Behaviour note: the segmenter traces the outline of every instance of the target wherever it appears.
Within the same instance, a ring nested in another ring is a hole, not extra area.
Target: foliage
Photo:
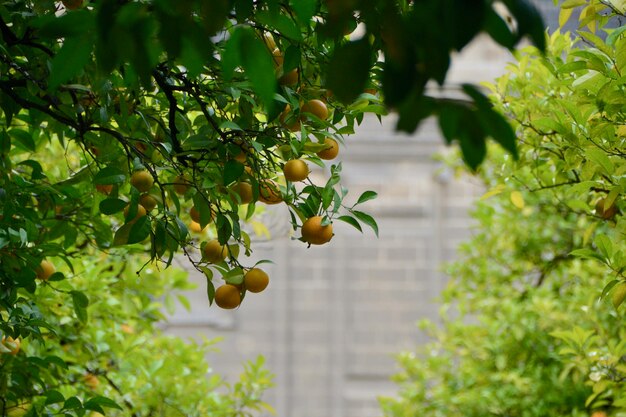
[[[503,77],[488,86],[498,109],[513,120],[520,141],[518,161],[501,153],[480,169],[488,191],[474,213],[478,223],[475,236],[461,248],[462,259],[449,267],[450,282],[443,296],[442,325],[424,324],[433,340],[417,354],[405,353],[398,357],[405,371],[396,377],[402,388],[398,398],[381,401],[387,416],[433,415],[438,416],[545,416],[624,415],[626,409],[623,308],[626,261],[624,255],[626,170],[624,96],[625,41],[623,28],[607,15],[623,14],[613,3],[611,7],[600,1],[564,2],[560,23],[565,24],[574,7],[581,7],[579,37],[556,33],[549,37],[545,57],[533,48],[526,49]]]
[[[138,265],[120,249],[110,254],[86,256],[73,263],[75,270],[68,279],[46,283],[6,321],[9,326],[21,329],[21,334],[11,333],[15,337],[30,335],[21,339],[20,351],[15,355],[0,352],[0,415],[19,415],[20,407],[28,411],[28,415],[95,415],[99,413],[116,416],[178,415],[193,416],[224,416],[245,415],[266,406],[260,399],[262,392],[271,385],[271,377],[263,367],[262,359],[247,365],[241,380],[232,386],[227,386],[222,376],[212,374],[204,357],[214,342],[199,343],[162,335],[155,325],[163,319],[164,303],[177,292],[191,288],[184,272],[171,268],[165,273],[149,266],[140,277],[134,273]],[[37,329],[43,322],[46,328]]]
[[[246,413],[259,404],[257,392],[267,386],[267,376],[259,365],[252,365],[232,396],[211,395],[216,381],[198,381],[206,369],[195,346],[157,336],[146,336],[159,316],[154,299],[179,284],[173,271],[163,272],[179,253],[206,276],[208,300],[213,303],[217,285],[227,282],[231,299],[222,306],[236,307],[246,294],[244,275],[250,269],[251,231],[264,232],[254,215],[272,204],[285,204],[296,235],[307,221],[315,218],[315,230],[303,243],[326,244],[332,237],[332,220],[344,221],[361,231],[365,225],[378,234],[377,222],[360,207],[377,195],[369,190],[347,204],[347,190],[341,186],[341,163],[333,162],[327,138],[341,142],[369,112],[382,117],[390,107],[399,111],[399,129],[411,131],[430,113],[439,114],[447,141],[458,140],[469,165],[475,169],[482,160],[488,135],[516,155],[513,131],[474,86],[465,86],[466,99],[439,99],[423,94],[428,80],[444,83],[451,52],[460,50],[482,30],[510,49],[525,35],[543,48],[541,18],[527,0],[505,0],[513,25],[495,11],[493,0],[364,1],[140,0],[6,0],[0,6],[0,337],[0,387],[2,414],[20,413],[14,403],[28,402],[31,415],[82,415],[101,406],[126,407],[122,415],[166,414],[163,407],[177,407],[184,415]],[[142,306],[132,310],[137,333],[121,335],[127,304]],[[101,382],[95,396],[84,390],[80,380],[87,371]],[[293,158],[307,162],[289,182],[282,170]],[[311,165],[317,165],[327,178],[317,185],[308,172]],[[163,349],[182,353],[183,362],[159,355]],[[470,133],[458,128],[464,124],[474,126]]]

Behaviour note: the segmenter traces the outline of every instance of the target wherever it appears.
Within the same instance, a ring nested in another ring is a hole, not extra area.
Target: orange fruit
[[[145,170],[137,171],[133,173],[130,180],[130,184],[134,187],[139,191],[143,193],[148,191],[154,183],[154,179],[150,173]]]
[[[241,150],[241,151],[239,154],[235,155],[233,159],[243,164],[247,161],[247,156],[245,151]]]
[[[189,225],[189,230],[194,233],[201,233],[207,228],[202,229],[200,223],[193,221],[191,221]]]
[[[3,336],[1,342],[4,347],[10,350],[10,351],[5,353],[7,353],[13,355],[18,355],[16,354],[20,351],[21,343],[20,339],[15,339],[9,336],[7,337]]]
[[[91,373],[88,373],[84,375],[83,380],[86,386],[93,390],[97,389],[100,383],[100,382],[96,375],[95,375]]]
[[[54,265],[49,261],[44,259],[45,260],[42,260],[39,266],[36,271],[37,275],[37,279],[38,278],[45,281],[46,280],[53,274],[57,271]]]
[[[197,210],[195,206],[194,206],[190,209],[189,213],[192,220],[197,223],[200,223],[200,214],[198,210]]]
[[[62,2],[66,9],[71,10],[75,10],[81,7],[83,3],[83,0],[62,0]]]
[[[236,286],[228,284],[224,284],[216,289],[214,299],[216,303],[220,308],[227,309],[233,309],[239,306],[241,302],[240,290]]]
[[[259,201],[269,205],[276,204],[282,202],[282,197],[278,186],[273,180],[266,179],[259,181]]]
[[[326,105],[322,100],[314,99],[307,102],[303,105],[301,109],[302,113],[310,113],[314,115],[319,119],[323,120],[327,119],[329,114],[328,109]]]
[[[283,172],[285,177],[288,181],[295,182],[302,181],[308,177],[309,173],[309,169],[307,164],[302,160],[298,159],[294,159],[286,162],[283,168]]]
[[[608,416],[606,412],[602,410],[596,410],[589,416],[592,417],[606,417]]]
[[[254,293],[258,293],[263,291],[267,287],[269,283],[269,278],[268,274],[264,271],[258,268],[251,268],[244,276],[244,283],[246,290]]]
[[[250,183],[243,181],[234,184],[231,188],[234,192],[234,193],[238,195],[240,199],[240,204],[247,204],[251,202],[253,198],[252,187]]]
[[[280,85],[292,86],[293,85],[297,84],[299,78],[299,74],[297,69],[294,69],[290,71],[281,76],[279,80]]]
[[[120,329],[123,333],[128,334],[134,334],[135,332],[134,328],[128,324],[124,323],[120,325]]]
[[[132,219],[128,221],[130,222],[135,221],[141,217],[146,216],[147,214],[145,207],[138,203],[137,207],[136,216]],[[124,210],[124,217],[127,218],[130,210],[130,205],[127,205],[125,209]]]
[[[146,193],[147,194],[142,194],[139,199],[139,201],[140,205],[144,207],[147,212],[149,212],[154,209],[157,205],[158,203],[156,199],[156,198],[151,195]]]
[[[96,186],[96,190],[106,195],[110,194],[113,189],[113,185],[109,184],[97,184]]]
[[[613,218],[617,214],[618,210],[615,202],[608,207],[605,206],[606,199],[602,198],[597,202],[595,207],[596,209],[596,213],[604,219],[607,220]]]
[[[227,256],[228,250],[226,245],[221,245],[217,239],[214,239],[207,242],[203,249],[203,259],[210,263],[218,263],[224,260]]]
[[[189,187],[189,183],[185,177],[183,176],[178,176],[174,179],[173,184],[173,188],[176,193],[180,195],[183,195],[188,191]]]
[[[339,151],[339,147],[337,141],[331,138],[324,138],[324,144],[327,145],[327,148],[317,153],[318,157],[324,160],[332,160],[338,155]]]
[[[333,236],[333,230],[332,223],[322,227],[322,216],[313,216],[305,221],[301,228],[302,238],[305,242],[312,244],[319,245],[329,242]]]

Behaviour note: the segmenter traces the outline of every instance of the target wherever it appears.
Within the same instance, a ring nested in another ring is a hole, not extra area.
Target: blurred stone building
[[[220,351],[210,355],[209,360],[214,370],[233,379],[242,369],[242,362],[264,355],[268,368],[274,373],[276,386],[264,399],[276,409],[278,417],[359,417],[380,416],[377,396],[393,394],[395,388],[389,377],[398,371],[393,356],[404,349],[412,349],[424,339],[415,323],[420,319],[437,317],[435,299],[445,283],[445,276],[440,272],[442,263],[454,259],[456,246],[470,234],[469,207],[482,190],[469,179],[458,180],[432,157],[444,148],[435,120],[424,121],[416,135],[408,136],[394,133],[393,115],[381,124],[374,118],[366,119],[356,135],[348,137],[339,158],[343,163],[343,183],[354,198],[367,189],[376,191],[380,197],[362,207],[377,219],[380,229],[379,239],[368,229],[363,235],[342,222],[335,222],[335,236],[328,246],[306,248],[304,244],[290,239],[287,211],[269,212],[265,220],[275,237],[270,241],[256,243],[255,259],[271,259],[276,263],[263,266],[271,276],[270,286],[262,294],[250,294],[240,309],[231,312],[208,307],[205,279],[192,273],[192,279],[198,283],[198,291],[189,295],[194,309],[190,312],[179,309],[166,326],[166,332],[186,337],[208,336],[224,338],[217,346]],[[454,90],[458,84],[492,79],[502,72],[510,56],[486,39],[480,39],[455,58],[447,88]],[[552,2],[545,1],[541,4],[549,12]],[[320,177],[329,173],[316,172]],[[557,16],[552,12],[550,22]]]

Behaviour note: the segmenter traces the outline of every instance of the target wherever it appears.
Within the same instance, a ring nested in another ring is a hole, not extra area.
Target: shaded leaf
[[[347,43],[336,48],[328,65],[326,81],[326,85],[342,103],[349,104],[353,101],[364,91],[368,79],[371,62],[371,48],[366,36],[360,40]]]

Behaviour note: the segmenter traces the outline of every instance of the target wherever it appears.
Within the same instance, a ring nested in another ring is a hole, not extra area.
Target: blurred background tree
[[[433,341],[416,353],[402,353],[399,358],[404,371],[396,377],[402,389],[397,399],[384,399],[381,404],[387,416],[431,415],[498,416],[619,416],[625,413],[623,300],[626,296],[624,242],[626,223],[624,216],[625,129],[623,81],[625,43],[622,6],[596,1],[563,2],[560,19],[563,26],[578,8],[579,28],[577,35],[556,32],[549,37],[545,55],[531,47],[522,51],[503,77],[488,85],[497,108],[512,120],[519,136],[519,160],[494,150],[493,157],[480,168],[480,176],[489,190],[478,204],[474,216],[477,221],[476,235],[461,248],[462,259],[449,267],[450,283],[443,295],[442,325],[423,323]]]

